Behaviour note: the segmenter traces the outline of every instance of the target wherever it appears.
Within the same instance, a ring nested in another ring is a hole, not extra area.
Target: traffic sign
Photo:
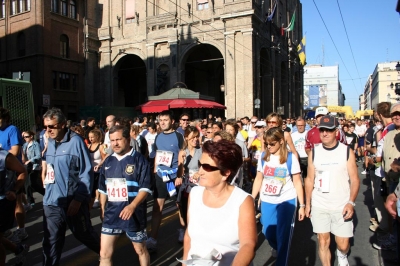
[[[49,107],[50,105],[50,95],[47,95],[43,94],[43,106],[45,106]]]

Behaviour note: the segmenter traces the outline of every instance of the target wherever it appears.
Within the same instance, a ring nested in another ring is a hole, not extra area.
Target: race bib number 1
[[[156,153],[156,164],[159,165],[163,165],[169,167],[171,166],[172,162],[173,152],[160,150],[157,150]]]
[[[106,181],[107,189],[108,201],[113,202],[121,202],[128,201],[128,190],[126,180],[125,178],[107,178]]]
[[[52,164],[47,164],[47,168],[46,175],[44,181],[44,185],[49,184],[54,184],[55,182],[55,176],[54,169]]]
[[[316,171],[315,188],[319,191],[323,192],[324,193],[328,193],[330,189],[330,182],[329,177],[330,179],[329,172],[325,171]]]
[[[273,178],[266,178],[265,186],[263,190],[263,193],[264,195],[275,196],[279,195],[283,186],[283,183],[280,181]]]

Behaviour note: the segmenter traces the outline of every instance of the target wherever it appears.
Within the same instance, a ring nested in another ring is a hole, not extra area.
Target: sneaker
[[[373,232],[375,232],[379,225],[377,224],[373,224],[369,226],[369,230]]]
[[[100,206],[99,200],[96,199],[93,204],[93,207],[91,208],[99,208]]]
[[[365,170],[361,172],[362,175],[366,175],[367,173],[367,171]]]
[[[3,237],[7,239],[11,237],[13,234],[13,232],[9,229],[5,231],[3,235]]]
[[[343,254],[338,250],[335,252],[337,253],[338,261],[338,265],[341,266],[349,266],[349,263],[347,258],[347,254]]]
[[[272,248],[271,249],[271,255],[273,258],[277,258],[277,250],[276,250]]]
[[[146,240],[146,245],[147,249],[149,252],[153,252],[157,251],[157,240],[153,239],[155,238],[149,237],[147,241]]]
[[[12,237],[9,238],[9,240],[15,244],[17,244],[24,240],[28,238],[28,235],[25,230],[24,233],[21,229],[17,229],[13,234]]]
[[[370,222],[373,224],[378,222],[377,221],[375,218],[370,218]]]
[[[15,266],[20,266],[24,265],[26,260],[26,256],[29,251],[30,247],[28,245],[24,244],[23,245],[19,244],[17,247],[17,252],[14,254],[16,255],[15,262]]]
[[[184,229],[178,229],[178,241],[179,243],[183,243],[185,231]]]
[[[397,249],[397,245],[392,243],[389,241],[384,241],[386,242],[377,243],[373,243],[373,247],[378,250],[387,250],[396,251]]]
[[[29,204],[23,205],[25,212],[27,212],[31,210],[32,210],[33,206],[32,208],[32,204],[28,203]]]

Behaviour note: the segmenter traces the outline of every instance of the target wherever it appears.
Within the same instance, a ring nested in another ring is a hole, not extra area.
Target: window
[[[63,35],[60,36],[60,56],[63,58],[69,58],[69,40],[67,36],[63,34]]]
[[[2,0],[2,4],[0,12],[0,18],[5,18],[5,0]]]
[[[69,73],[53,71],[52,80],[53,78],[52,84],[53,82],[53,89],[56,90],[73,91],[77,91],[78,87],[77,82],[77,75]]]
[[[13,15],[24,12],[29,11],[30,11],[30,0],[11,0],[11,7],[10,14]]]
[[[70,3],[69,16],[74,19],[76,19],[76,4],[74,0],[71,0]]]
[[[51,0],[51,11],[53,12],[64,16],[69,17],[73,19],[77,19],[77,6],[79,2],[75,0]]]
[[[20,32],[17,37],[18,56],[25,56],[25,51],[26,53],[25,49],[26,45],[25,40],[25,34],[22,32]]]

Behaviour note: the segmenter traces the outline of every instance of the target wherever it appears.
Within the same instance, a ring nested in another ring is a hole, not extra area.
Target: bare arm
[[[191,247],[191,239],[188,233],[188,229],[186,229],[184,237],[184,239],[183,246],[184,244],[183,251],[183,260],[187,260],[188,258],[188,254]],[[187,216],[187,228],[189,227],[190,221],[190,211],[189,213],[190,207],[190,195],[188,199]]]
[[[105,207],[107,200],[107,195],[100,192],[99,195],[100,211],[101,211],[100,216],[100,217],[103,222],[104,216]]]
[[[292,175],[294,187],[295,187],[298,199],[299,206],[300,205],[304,205],[305,201],[304,200],[304,193],[303,186],[301,181],[301,177],[300,173],[298,173]],[[299,221],[301,221],[304,219],[305,209],[304,207],[300,207],[298,217]]]
[[[19,145],[14,145],[14,147],[13,145],[9,151],[9,153],[10,153],[15,156],[18,156],[19,155],[21,150],[21,146]]]
[[[13,189],[16,191],[18,191],[24,186],[25,180],[27,176],[27,172],[25,168],[15,156],[10,153],[6,158],[6,165],[7,169],[12,170],[10,171],[15,171],[17,175],[17,179],[15,185]]]
[[[257,172],[256,177],[253,183],[252,193],[252,197],[255,199],[260,191],[262,183],[263,178],[263,174],[261,172]]]
[[[285,139],[292,153],[296,156],[297,160],[299,160],[298,154],[296,150],[292,139],[290,133],[285,131],[284,133]]]
[[[238,228],[239,230],[239,250],[235,257],[233,261],[232,266],[236,266],[249,265],[253,259],[255,254],[254,250],[256,246],[257,240],[257,234],[255,217],[254,212],[254,202],[252,198],[248,196],[244,201],[240,207],[239,214]]]
[[[305,188],[306,202],[305,201],[306,206],[305,213],[306,217],[310,218],[311,204],[311,197],[314,186],[315,172],[315,167],[314,167],[312,158],[313,154],[312,150],[310,150],[310,154],[308,157],[308,163],[307,176],[304,181],[305,184]]]
[[[360,185],[360,181],[358,175],[357,166],[355,162],[355,157],[354,153],[352,149],[350,149],[349,156],[347,163],[347,169],[349,174],[350,182],[350,196],[349,201],[355,202],[356,198],[357,197]],[[354,211],[354,207],[350,204],[346,204],[343,210],[343,214],[346,214],[343,219],[348,219],[352,218]]]

